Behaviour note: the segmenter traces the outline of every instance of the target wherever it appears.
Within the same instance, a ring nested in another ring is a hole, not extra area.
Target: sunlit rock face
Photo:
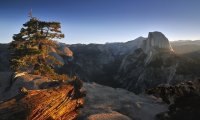
[[[154,31],[156,32],[149,32],[148,38],[145,40],[144,40],[141,48],[143,49],[146,54],[147,54],[154,49],[158,48],[163,49],[164,49],[168,50],[173,51],[173,50],[169,42],[169,41],[165,36],[165,35],[160,32]]]
[[[69,57],[73,57],[73,53],[68,47],[64,46],[59,48],[62,54]]]
[[[73,53],[67,46],[63,45],[61,45],[57,44],[57,47],[49,47],[49,55],[53,56],[54,57],[60,62],[64,65],[64,64],[68,64],[70,60],[71,62],[73,59]]]
[[[74,120],[78,114],[77,109],[82,106],[84,102],[83,97],[83,91],[80,91],[81,84],[72,82],[62,82],[54,80],[51,80],[46,77],[36,75],[32,75],[25,73],[19,73],[15,74],[8,72],[0,72],[0,86],[1,84],[0,91],[0,120]],[[76,88],[75,85],[73,85],[76,84]]]
[[[69,85],[64,85],[53,89],[35,90],[24,90],[19,94],[6,102],[0,103],[0,112],[1,120],[74,120],[77,116],[78,115],[77,110],[79,107],[83,105],[83,100],[81,97],[76,99],[74,99],[70,96],[74,96],[72,91],[74,90],[73,86]]]

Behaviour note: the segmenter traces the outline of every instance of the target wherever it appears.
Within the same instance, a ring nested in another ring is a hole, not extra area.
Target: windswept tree
[[[55,71],[54,67],[62,65],[56,58],[48,54],[51,47],[56,48],[57,46],[55,40],[59,39],[64,38],[64,34],[62,34],[61,29],[60,31],[61,26],[59,22],[51,22],[41,21],[34,17],[31,17],[29,21],[25,23],[18,34],[14,34],[13,39],[13,40],[10,45],[11,58],[10,63],[11,61],[11,68],[13,71],[22,72],[27,72],[31,74],[35,74],[49,77],[54,79],[65,78],[65,76],[63,75],[58,75]]]

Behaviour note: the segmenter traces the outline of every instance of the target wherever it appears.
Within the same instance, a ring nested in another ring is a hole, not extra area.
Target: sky
[[[33,16],[43,21],[57,21],[61,23],[61,31],[65,34],[65,38],[60,40],[60,42],[69,43],[67,44],[84,43],[86,44],[91,43],[122,42],[129,41],[141,36],[146,37],[148,36],[148,32],[159,31],[165,34],[167,38],[171,41],[176,40],[200,40],[200,0],[0,0],[0,43],[7,43],[12,41],[13,34],[17,34],[20,30],[25,22],[29,20],[28,14],[31,9]]]

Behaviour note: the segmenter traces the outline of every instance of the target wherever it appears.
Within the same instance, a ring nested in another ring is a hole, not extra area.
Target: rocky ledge
[[[101,85],[94,83],[84,83],[83,86],[87,93],[85,98],[85,102],[84,107],[80,109],[80,113],[78,119],[79,120],[155,120],[155,115],[159,113],[167,110],[167,104],[154,97],[147,95],[137,95],[133,93],[123,89],[117,88],[113,88],[106,86]]]
[[[40,90],[27,90],[24,88],[22,88],[20,94],[9,100],[0,104],[0,120],[72,120],[76,118],[78,114],[77,109],[83,105],[83,98],[75,96],[75,91],[73,86],[71,85],[65,85],[55,88]]]
[[[1,75],[0,82],[0,120],[72,120],[76,118],[78,114],[78,108],[83,106],[84,101],[83,96],[84,96],[83,91],[80,91],[82,84],[81,80],[77,80],[79,79],[64,82],[54,81],[51,80],[46,77],[24,73],[15,73],[17,74],[6,72],[0,72],[0,77]]]

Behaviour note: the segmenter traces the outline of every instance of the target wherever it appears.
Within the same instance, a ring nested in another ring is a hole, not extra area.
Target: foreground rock
[[[84,107],[80,109],[80,115],[77,120],[153,120],[155,117],[155,115],[163,111],[167,110],[167,105],[162,103],[159,99],[153,99],[151,96],[141,95],[140,96],[122,89],[116,89],[109,87],[108,87],[93,83],[92,84],[88,83],[84,83],[84,85],[83,85],[87,92],[87,95],[86,95]]]
[[[1,84],[0,91],[0,120],[72,120],[76,118],[78,114],[77,109],[83,105],[83,95],[79,88],[83,87],[81,83],[79,86],[79,82],[71,81],[65,82],[57,81],[53,81],[45,77],[40,76],[36,75],[32,75],[25,73],[18,73],[16,74],[8,72],[0,72],[0,86]]]
[[[37,90],[47,88],[59,86],[59,81],[53,81],[46,77],[44,77],[37,75],[32,75],[25,73],[18,73],[4,72],[0,72],[0,77],[1,75],[0,82],[0,86],[1,84],[0,91],[0,101],[5,101],[19,94],[20,90],[19,89],[23,87],[24,87],[29,90]]]
[[[74,94],[74,90],[73,86],[69,85],[65,85],[60,87],[47,90],[29,90],[27,91],[23,90],[20,94],[8,101],[0,104],[0,120],[73,120],[77,115],[77,109],[83,105],[83,99],[81,98],[73,99]]]

